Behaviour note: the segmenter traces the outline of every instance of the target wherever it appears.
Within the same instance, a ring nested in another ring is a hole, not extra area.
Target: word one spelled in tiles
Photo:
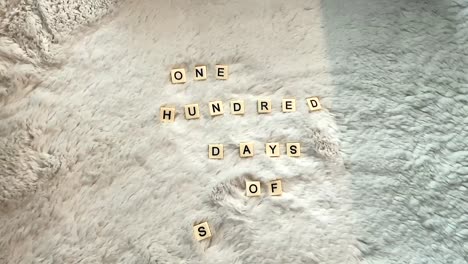
[[[186,68],[178,68],[170,70],[170,74],[171,82],[174,84],[181,84],[186,83],[188,78]],[[208,80],[208,71],[206,65],[200,65],[194,67],[193,72],[193,80],[198,81]],[[227,80],[229,77],[229,69],[228,65],[216,65],[213,74],[217,80]]]

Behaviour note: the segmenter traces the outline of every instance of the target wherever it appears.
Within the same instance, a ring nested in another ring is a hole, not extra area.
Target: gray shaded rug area
[[[335,112],[340,129],[346,169],[352,174],[353,210],[358,212],[359,239],[365,263],[468,263],[468,253],[468,1],[345,1],[333,0],[323,2],[328,51],[333,81],[337,91],[334,100]]]

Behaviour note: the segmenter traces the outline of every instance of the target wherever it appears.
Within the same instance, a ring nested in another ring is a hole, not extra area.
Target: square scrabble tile
[[[210,228],[207,222],[204,222],[193,226],[193,234],[196,240],[199,241],[209,238],[212,236]]]
[[[283,192],[282,188],[282,184],[281,180],[276,180],[268,183],[268,187],[269,189],[270,195],[275,196],[283,195],[282,194]]]
[[[186,72],[184,68],[181,68],[177,69],[172,69],[170,73],[171,77],[171,80],[173,84],[184,83],[186,82]]]
[[[258,114],[259,113],[263,114],[266,113],[271,113],[272,109],[272,104],[270,99],[259,99],[257,103]]]
[[[209,154],[208,152],[209,159],[223,159],[224,157],[224,153],[223,144],[209,144],[208,149]]]
[[[286,146],[286,150],[287,156],[294,157],[300,157],[301,155],[301,148],[300,143],[287,143]]]
[[[240,143],[239,146],[239,151],[240,157],[244,158],[249,157],[253,157],[254,155],[254,143]]]
[[[222,101],[211,101],[213,102],[209,102],[209,107],[210,115],[213,116],[223,115],[224,114],[223,103]]]
[[[231,114],[236,115],[243,115],[245,113],[245,109],[244,100],[233,100],[230,102],[231,108]]]
[[[192,119],[196,119],[200,118],[200,112],[199,105],[197,104],[189,104],[184,106],[185,118],[188,120]]]
[[[160,121],[164,123],[168,123],[173,122],[175,121],[176,111],[177,110],[173,107],[160,107]]]
[[[280,144],[278,143],[266,143],[265,146],[265,152],[267,156],[272,157],[279,157],[280,155]]]
[[[294,99],[283,99],[282,102],[282,111],[285,112],[295,112],[296,110],[296,100]]]
[[[261,194],[261,185],[260,181],[246,181],[246,196],[251,197],[256,196],[260,196]]]
[[[206,80],[207,78],[207,67],[203,65],[204,66],[195,66],[194,71],[194,80]]]
[[[309,109],[309,111],[316,111],[322,109],[320,102],[318,97],[311,97],[306,99]]]
[[[216,79],[227,80],[229,77],[229,69],[228,65],[216,65],[215,68]]]

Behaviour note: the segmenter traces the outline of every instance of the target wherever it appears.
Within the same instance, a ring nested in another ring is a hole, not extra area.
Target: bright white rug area
[[[52,1],[0,1],[0,263],[467,263],[468,250],[468,84],[468,1],[335,1],[122,1],[81,1],[72,3]],[[283,180],[283,196],[245,197],[245,180],[258,180],[264,183],[279,178]],[[261,152],[265,142],[301,142],[303,157],[269,158]],[[196,64],[206,64],[211,72],[217,63],[230,65],[230,78],[224,82],[209,75],[207,81],[192,81],[191,70]],[[174,124],[160,124],[158,114],[161,105],[175,105],[179,113]],[[192,236],[192,225],[208,221],[213,237],[199,242]],[[190,72],[187,84],[170,84],[169,69],[184,66]],[[258,149],[255,157],[242,160],[237,153],[239,142],[254,142]],[[183,104],[200,103],[202,114],[201,120],[184,120]],[[225,159],[208,160],[207,146],[211,143],[224,143]],[[224,116],[211,118],[208,113],[208,101],[223,100],[226,108]],[[229,113],[230,99],[245,99],[246,115],[237,117]],[[256,114],[256,99],[272,98],[273,113],[262,115]],[[319,95],[325,110],[309,113],[304,98]],[[296,97],[298,106],[295,113],[281,113],[281,98]]]

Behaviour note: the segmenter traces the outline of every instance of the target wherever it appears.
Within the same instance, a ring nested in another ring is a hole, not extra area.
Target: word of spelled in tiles
[[[224,157],[224,153],[223,144],[209,144],[208,148],[209,154],[208,153],[209,159],[223,159]]]
[[[246,191],[246,196],[251,197],[256,196],[260,196],[261,194],[261,182],[259,181],[246,181],[246,186],[245,193]],[[282,185],[282,181],[278,179],[279,180],[274,180],[267,183],[267,188],[269,189],[268,193],[272,196],[278,196],[282,195],[283,191]]]
[[[193,234],[196,240],[199,241],[209,238],[212,236],[210,228],[207,222],[204,222],[193,226]]]
[[[174,84],[181,84],[187,82],[187,74],[185,68],[175,68],[170,71],[171,82]],[[207,69],[207,65],[198,65],[194,67],[193,76],[194,74],[193,80],[199,81],[206,80],[208,75]],[[215,65],[215,75],[216,79],[225,80],[229,78],[229,65]]]
[[[246,181],[246,196],[252,197],[253,196],[260,196],[261,194],[261,185],[260,181]]]

